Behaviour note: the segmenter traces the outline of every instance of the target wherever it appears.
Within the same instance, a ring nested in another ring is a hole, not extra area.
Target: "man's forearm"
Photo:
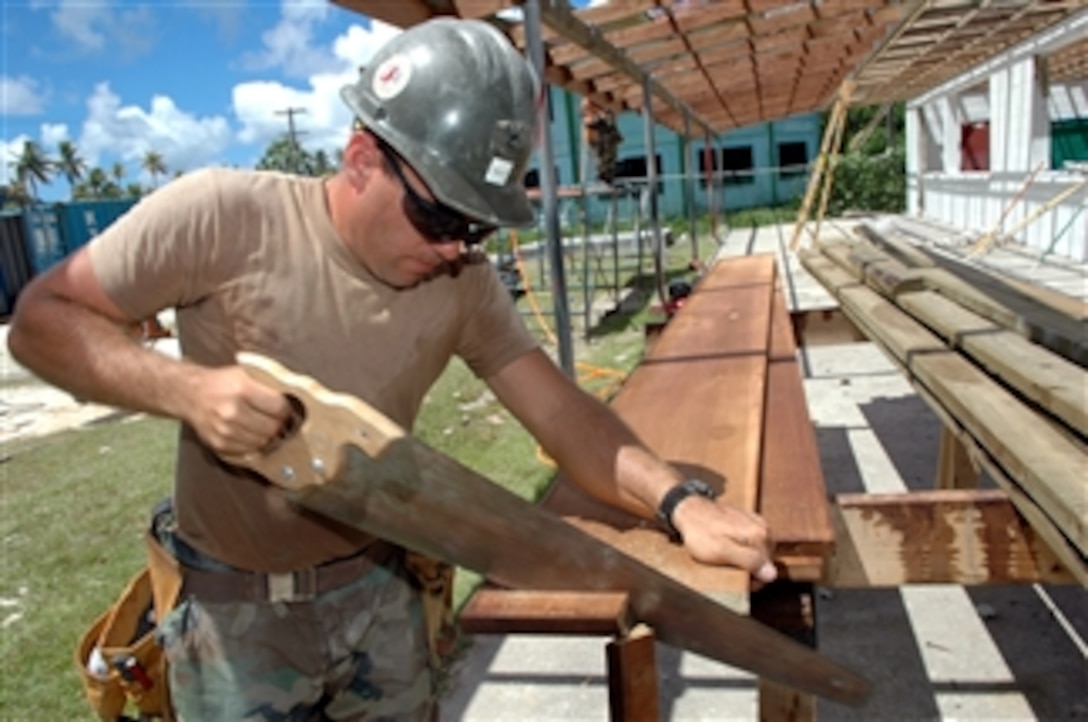
[[[15,359],[45,381],[64,389],[82,399],[131,410],[178,418],[183,418],[188,387],[195,382],[193,366],[146,348],[128,333],[124,324],[76,303],[41,290],[18,305],[7,342]]]
[[[554,448],[548,450],[571,479],[596,497],[643,517],[651,518],[666,491],[681,480],[677,472],[649,451],[629,428],[606,405],[587,395],[576,410],[572,408],[563,423],[555,423],[552,428],[577,426],[577,433],[563,432],[555,435]]]

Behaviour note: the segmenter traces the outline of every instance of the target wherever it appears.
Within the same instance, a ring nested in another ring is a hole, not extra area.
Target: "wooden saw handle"
[[[344,467],[344,447],[349,444],[376,458],[389,443],[404,436],[403,430],[390,419],[353,396],[329,391],[309,377],[294,373],[272,359],[255,353],[241,352],[236,357],[237,363],[259,381],[284,393],[294,408],[294,417],[280,439],[262,451],[238,455],[223,455],[224,461],[256,471],[272,483],[285,489],[296,491],[338,479]]]

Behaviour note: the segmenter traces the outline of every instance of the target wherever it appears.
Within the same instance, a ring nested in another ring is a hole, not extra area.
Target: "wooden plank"
[[[1083,448],[1041,420],[1039,416],[987,375],[955,353],[919,355],[910,362],[911,372],[941,400],[956,418],[1024,489],[1083,554],[1088,554],[1088,496],[1085,492],[1085,471],[1088,467],[1088,456]]]
[[[834,509],[838,536],[835,554],[825,583],[838,588],[880,586],[926,583],[987,584],[1027,583],[1068,583],[1073,579],[1025,519],[1020,516],[1004,492],[995,490],[939,490],[880,495],[848,494],[836,496]]]
[[[957,434],[946,426],[943,426],[939,444],[937,480],[936,489],[974,489],[979,487],[980,483],[979,471],[971,462],[970,456]]]
[[[1085,395],[1088,388],[1088,371],[1015,333],[999,326],[934,292],[925,291],[901,295],[897,302],[900,306],[942,336],[950,346],[959,348],[994,375],[1066,423],[1082,435],[1088,435],[1088,407],[1085,403]]]
[[[919,395],[931,408],[949,432],[954,433],[969,456],[972,464],[978,466],[1004,492],[1020,514],[1029,524],[1035,533],[1064,565],[1066,570],[1083,586],[1088,587],[1088,561],[1070,542],[1049,517],[1016,481],[1012,479],[988,451],[968,432],[927,388],[912,377],[911,382]]]
[[[775,276],[774,257],[764,254],[717,262],[700,281],[685,306],[671,319],[645,359],[635,370],[610,404],[650,448],[688,475],[700,477],[722,492],[722,501],[754,512],[757,505],[770,312]],[[653,523],[598,502],[560,475],[541,504],[592,535],[738,610],[746,610],[749,575],[743,571],[696,564],[679,545],[670,544]]]
[[[861,285],[861,281],[830,259],[818,251],[807,249],[800,249],[797,254],[804,268],[810,272],[832,295],[837,297],[843,288]]]
[[[840,305],[870,338],[877,338],[902,363],[907,364],[916,354],[951,353],[942,341],[892,303],[867,287],[843,288],[839,295]]]
[[[945,258],[937,258],[942,267],[922,270],[927,287],[938,292],[973,312],[1021,335],[1082,366],[1088,365],[1088,326],[1082,319],[1072,318],[1038,302],[988,273]]]
[[[640,625],[629,634],[610,643],[607,647],[606,654],[608,669],[610,718],[611,722],[659,722],[659,711],[655,641],[652,631],[644,625]]]
[[[821,577],[823,564],[835,539],[827,506],[827,491],[809,415],[788,312],[783,294],[779,290],[774,297],[767,377],[767,396],[764,408],[762,467],[759,510],[773,532],[776,544],[776,557],[780,568],[789,579],[815,581]]]
[[[460,612],[458,619],[461,628],[468,634],[565,634],[611,636],[627,634],[631,627],[628,595],[621,592],[555,592],[515,590],[484,587],[476,591]]]
[[[376,2],[372,0],[330,0],[335,4],[339,5],[347,9],[401,28],[405,28],[422,22],[434,16],[434,12],[424,0],[400,0],[396,2]]]
[[[935,265],[931,257],[913,244],[901,237],[899,232],[879,229],[869,223],[861,223],[856,226],[857,233],[901,262],[906,266],[914,268],[927,268]]]

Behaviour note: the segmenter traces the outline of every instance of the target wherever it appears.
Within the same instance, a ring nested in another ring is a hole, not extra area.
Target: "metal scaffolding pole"
[[[575,374],[561,232],[558,211],[554,156],[551,134],[545,130],[542,134],[539,151],[542,211],[547,239],[547,251],[551,267],[550,279],[555,317],[555,331],[558,342],[559,363],[562,369],[573,379]],[[524,17],[526,33],[526,48],[533,67],[542,83],[543,101],[539,110],[541,127],[548,129],[550,95],[545,77],[545,64],[541,23],[540,0],[528,0],[524,6]]]
[[[653,234],[653,255],[656,286],[660,301],[663,306],[668,302],[664,287],[664,253],[658,206],[657,189],[658,178],[656,158],[656,148],[652,110],[653,95],[648,75],[643,82],[643,111],[645,140],[647,152],[647,187],[650,221]]]
[[[692,245],[692,259],[699,259],[699,250],[696,221],[696,210],[697,176],[695,172],[694,151],[692,139],[690,114],[685,112],[684,116],[685,124],[685,153],[684,157],[686,178],[689,186],[689,201],[688,206],[690,234]]]

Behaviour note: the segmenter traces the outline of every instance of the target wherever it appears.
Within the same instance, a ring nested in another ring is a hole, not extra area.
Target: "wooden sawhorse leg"
[[[659,722],[659,710],[655,638],[650,628],[640,624],[626,634],[616,638],[608,644],[606,649],[609,693],[610,722]]]
[[[816,649],[815,610],[814,591],[812,583],[781,581],[767,586],[751,595],[751,617],[806,645]],[[816,700],[813,696],[762,678],[759,681],[759,713],[761,722],[814,722],[816,718]]]

